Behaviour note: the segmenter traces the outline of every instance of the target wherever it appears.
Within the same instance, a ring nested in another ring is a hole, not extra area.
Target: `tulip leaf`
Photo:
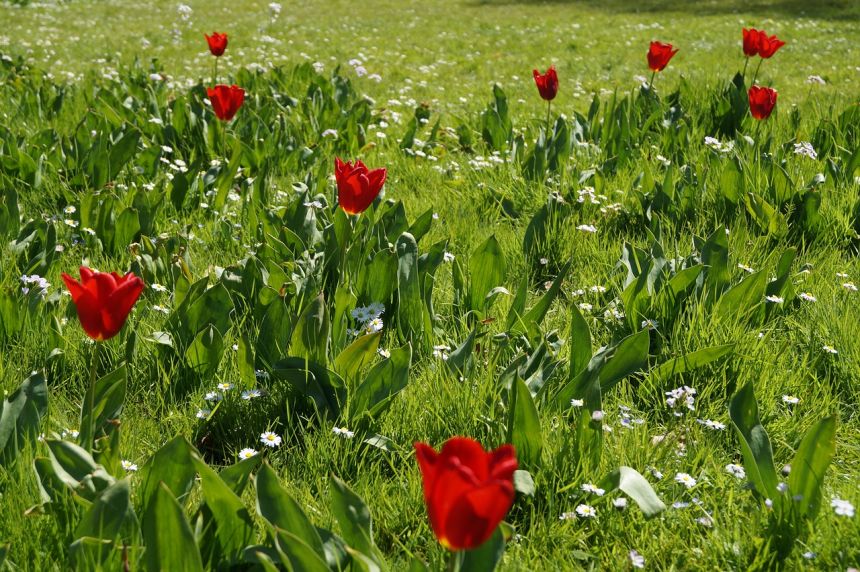
[[[282,563],[286,566],[288,570],[300,570],[303,572],[330,572],[331,569],[325,559],[316,552],[303,540],[297,536],[285,530],[276,529],[275,542],[280,555]]]
[[[143,506],[148,506],[153,496],[161,484],[167,487],[171,494],[177,498],[183,498],[190,489],[196,474],[191,458],[196,452],[190,443],[182,436],[176,436],[156,451],[142,467],[139,472],[140,494]]]
[[[604,478],[598,486],[609,492],[620,490],[637,503],[646,518],[652,518],[667,508],[657,495],[647,480],[637,471],[629,467],[622,466]]]
[[[329,319],[323,293],[321,293],[309,303],[300,316],[294,328],[291,338],[290,353],[295,356],[321,364],[327,364],[329,325]]]
[[[359,371],[377,355],[377,349],[383,332],[377,332],[360,336],[355,340],[340,353],[335,360],[334,365],[334,369],[348,382],[356,377]]]
[[[591,335],[589,327],[582,315],[576,304],[570,304],[571,320],[570,332],[569,336],[570,342],[569,374],[571,378],[579,374],[587,367],[592,355],[592,346]]]
[[[203,571],[203,563],[190,526],[181,507],[163,482],[156,486],[149,500],[142,522],[142,533],[146,549],[144,553],[144,561],[146,569],[151,572],[173,570],[186,572]]]
[[[420,280],[418,260],[419,260],[417,243],[412,235],[404,232],[397,240],[396,249],[398,259],[397,282],[397,326],[401,341],[417,343],[421,339],[424,326],[424,306],[421,294]]]
[[[493,572],[501,561],[504,554],[505,546],[505,540],[500,527],[497,527],[489,539],[480,546],[474,549],[465,551],[460,569],[461,572]]]
[[[340,415],[340,409],[345,397],[345,391],[344,382],[335,373],[316,363],[308,361],[302,358],[288,357],[278,361],[274,364],[271,372],[273,377],[287,381],[296,395],[313,401],[314,406],[318,412],[333,419]]]
[[[46,381],[44,375],[38,372],[32,372],[22,383],[3,403],[0,415],[0,466],[7,466],[12,463],[27,440],[35,441],[41,420],[47,412],[48,402],[48,395]]]
[[[219,331],[213,325],[209,325],[198,333],[185,352],[186,364],[197,374],[204,377],[209,377],[216,371],[222,358],[224,349],[223,338]]]
[[[222,557],[234,560],[250,542],[254,536],[253,520],[241,500],[219,476],[215,471],[211,468],[196,454],[191,454],[192,462],[200,477],[204,502],[213,515],[216,527],[215,531]]]
[[[772,450],[768,434],[759,421],[758,410],[752,382],[748,383],[732,397],[729,408],[730,417],[739,437],[739,442],[744,462],[744,466],[748,478],[757,493],[764,498],[778,499],[777,488],[778,478],[774,464]]]
[[[517,452],[517,456],[524,466],[534,468],[540,464],[541,454],[543,447],[543,438],[540,423],[540,419],[531,393],[528,387],[522,379],[517,377],[511,391],[509,402],[508,441],[513,444]]]
[[[569,260],[561,269],[547,291],[533,307],[527,312],[523,318],[523,322],[527,324],[533,323],[539,325],[543,320],[549,310],[552,303],[556,298],[561,289],[562,284],[570,269],[573,261]]]
[[[400,348],[393,350],[389,358],[382,361],[376,365],[370,370],[365,379],[357,388],[349,404],[350,418],[356,420],[364,416],[374,419],[390,406],[392,398],[405,388],[408,383],[409,372],[412,356],[412,348],[408,344]]]
[[[342,536],[348,545],[368,558],[378,569],[383,571],[388,569],[382,554],[373,542],[372,520],[371,513],[365,502],[340,479],[333,475],[330,478],[331,505],[332,511],[339,524]]]
[[[124,365],[99,379],[88,387],[81,410],[79,442],[87,450],[92,451],[93,443],[104,434],[110,434],[117,427],[109,421],[118,419],[125,399],[127,383],[126,366]],[[93,354],[92,359],[97,359],[98,351]],[[88,406],[92,403],[92,409]]]
[[[493,234],[475,250],[469,260],[469,269],[471,278],[470,293],[470,310],[484,312],[488,304],[486,297],[496,287],[502,285],[507,273],[505,258],[500,245],[495,236]]]
[[[709,364],[733,352],[735,344],[724,344],[726,345],[714,346],[694,351],[666,361],[650,371],[650,377],[657,379],[665,379],[672,376],[682,374],[695,369]]]
[[[257,496],[257,513],[273,527],[290,533],[300,540],[316,554],[320,557],[324,556],[323,543],[317,530],[312,524],[301,507],[287,492],[280,484],[276,472],[265,462],[255,476],[255,484]]]
[[[119,481],[102,491],[78,523],[74,533],[75,538],[90,537],[99,539],[112,540],[116,537],[126,519],[133,517],[130,501],[130,486],[127,478]]]
[[[791,463],[791,470],[788,481],[788,489],[793,497],[799,498],[798,502],[800,516],[814,518],[820,508],[822,489],[825,473],[833,458],[835,452],[836,416],[829,416],[820,421],[807,431]]]

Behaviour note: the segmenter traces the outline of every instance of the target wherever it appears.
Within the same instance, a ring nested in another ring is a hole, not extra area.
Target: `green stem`
[[[548,142],[550,135],[550,129],[551,107],[551,100],[548,100],[547,104],[546,127],[546,139]]]
[[[654,78],[655,80],[656,71],[652,70],[652,74],[650,80],[649,79],[648,89],[649,93],[652,93]]]
[[[96,417],[94,413],[94,399],[95,387],[98,375],[98,366],[100,346],[100,342],[95,342],[93,351],[91,356],[89,385],[86,396],[86,405],[88,417],[88,427],[86,427],[86,442],[82,443],[87,451],[92,452],[94,448],[96,424]],[[81,427],[81,431],[84,432],[84,427]]]
[[[745,65],[742,74],[742,75],[745,79],[749,63],[749,57],[746,57],[745,60]]]
[[[456,551],[451,553],[448,562],[446,570],[449,572],[460,572],[462,566],[464,555],[464,551]]]
[[[214,84],[218,85],[218,64],[219,58],[215,57],[214,67],[213,80]]]
[[[756,80],[761,66],[763,62],[763,59],[760,59],[755,72],[754,77],[750,85],[750,86],[755,85]]]

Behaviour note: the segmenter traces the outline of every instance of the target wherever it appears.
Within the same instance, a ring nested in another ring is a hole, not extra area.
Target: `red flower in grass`
[[[358,214],[366,210],[377,196],[385,182],[387,172],[385,168],[370,170],[358,159],[355,163],[344,162],[339,158],[335,158],[335,174],[338,191],[338,202],[341,208],[348,214]]]
[[[673,48],[673,44],[651,41],[647,57],[648,64],[650,69],[655,72],[662,71],[667,66],[669,62],[678,50]]]
[[[534,80],[540,95],[544,100],[549,101],[553,100],[557,94],[559,86],[557,74],[554,66],[550,66],[542,76],[536,68],[533,71]]]
[[[752,57],[759,54],[759,31],[754,28],[749,29],[743,28],[742,32],[743,34],[743,50],[746,57]]]
[[[116,335],[124,325],[131,310],[144,288],[143,280],[131,273],[121,276],[114,272],[108,273],[97,272],[82,266],[80,270],[80,282],[63,272],[62,277],[71,294],[72,299],[76,307],[80,323],[87,335],[97,341],[104,341]]]
[[[752,86],[748,92],[748,96],[751,115],[758,120],[767,119],[771,114],[777,100],[777,91],[768,87]]]
[[[769,36],[763,31],[759,31],[758,48],[758,55],[764,59],[768,59],[775,54],[778,49],[785,45],[785,42],[778,39],[776,35]]]
[[[224,85],[217,85],[213,88],[207,88],[207,94],[215,114],[218,118],[224,121],[230,121],[234,116],[243,103],[245,94],[244,90],[234,85],[230,86]]]
[[[213,32],[211,36],[204,34],[208,44],[210,52],[213,56],[220,57],[225,51],[227,46],[228,40],[227,34],[217,33],[219,32]]]
[[[426,443],[415,443],[416,455],[423,478],[424,497],[432,529],[442,546],[450,550],[473,549],[487,541],[508,512],[514,500],[513,474],[518,466],[513,445],[505,445],[491,452],[485,452],[482,446],[471,438],[455,437],[448,440],[438,453]]]

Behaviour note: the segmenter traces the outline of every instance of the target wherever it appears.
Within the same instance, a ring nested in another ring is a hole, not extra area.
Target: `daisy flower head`
[[[257,455],[258,451],[252,448],[244,448],[239,451],[238,455],[239,459],[244,460],[251,458]]]
[[[275,448],[281,445],[282,441],[281,437],[275,433],[270,431],[266,431],[260,435],[260,442],[264,445],[271,448]]]
[[[683,485],[689,489],[694,487],[697,483],[696,479],[687,473],[680,472],[675,475],[675,481]]]
[[[594,494],[598,496],[602,496],[605,494],[605,490],[594,485],[590,483],[585,483],[581,485],[581,490],[588,493]]]
[[[138,465],[128,460],[123,459],[121,462],[121,465],[124,470],[128,472],[134,472],[138,470]]]

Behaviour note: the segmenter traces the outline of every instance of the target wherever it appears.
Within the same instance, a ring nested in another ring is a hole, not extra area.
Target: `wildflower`
[[[266,431],[260,435],[260,442],[264,445],[268,447],[273,448],[280,446],[282,442],[282,438],[275,433],[270,431]]]
[[[580,517],[589,518],[593,518],[597,516],[597,509],[589,505],[581,504],[576,507],[575,511]]]
[[[204,397],[204,400],[207,401],[213,402],[217,402],[222,400],[222,396],[218,393],[214,391],[210,392],[207,392]]]
[[[365,330],[367,334],[377,333],[382,330],[384,326],[383,321],[379,318],[375,318],[367,322],[365,326]]]
[[[241,398],[246,401],[255,398],[261,397],[264,393],[259,389],[252,389],[250,390],[246,390],[241,393]]]
[[[813,84],[825,85],[826,81],[820,76],[816,75],[809,75],[806,81],[806,83]]]
[[[228,391],[233,389],[235,384],[224,382],[217,384],[217,389],[221,391]]]
[[[812,159],[817,159],[817,154],[811,143],[807,142],[794,143],[794,153],[797,155],[805,156]]]
[[[197,412],[195,416],[199,419],[205,419],[211,414],[211,410],[209,409],[202,408],[197,410]]]
[[[602,496],[605,494],[605,490],[594,485],[590,483],[585,483],[581,485],[581,490],[598,496]]]
[[[855,514],[855,509],[853,505],[848,501],[837,498],[833,498],[830,503],[833,508],[836,515],[849,517],[853,517]]]
[[[448,352],[450,351],[450,347],[446,345],[436,345],[433,349],[433,356],[441,359],[446,362],[449,356]]]
[[[805,551],[802,555],[804,559],[810,560],[815,559],[817,555],[815,552],[809,551]]]
[[[597,227],[593,225],[589,224],[585,224],[581,225],[577,225],[576,229],[584,232],[592,233],[596,233],[597,231]]]
[[[620,510],[624,510],[627,506],[628,502],[626,497],[618,497],[613,499],[612,503],[614,507]]]
[[[238,452],[238,457],[242,460],[248,459],[257,455],[258,451],[252,448],[244,448]]]
[[[687,473],[677,473],[675,477],[675,481],[684,485],[687,489],[692,488],[698,483],[692,476]]]
[[[134,472],[138,470],[138,465],[127,460],[121,460],[121,465],[124,470],[128,472]]]
[[[650,466],[649,465],[646,469],[654,478],[658,480],[662,480],[664,478],[664,474],[654,467]]]
[[[571,520],[576,518],[576,514],[573,512],[564,512],[559,516],[559,520]]]
[[[688,386],[682,386],[666,393],[666,405],[673,409],[678,405],[682,403],[691,411],[695,411],[695,400],[696,390]],[[676,416],[680,416],[680,413],[676,412]]]
[[[834,355],[838,354],[838,350],[828,345],[823,345],[825,346],[822,346],[823,351]]]
[[[378,348],[377,351],[378,355],[385,359],[390,358],[390,351],[383,348]]]
[[[449,263],[453,262],[455,259],[455,255],[451,253],[446,251],[443,255],[443,261]]]
[[[162,293],[168,292],[168,289],[164,286],[158,283],[154,283],[150,285],[151,289],[157,292]]]
[[[346,439],[351,439],[355,436],[354,432],[349,430],[345,428],[333,427],[332,432],[337,435]]]
[[[629,550],[629,556],[632,568],[644,569],[645,565],[645,558],[634,549]]]
[[[724,423],[707,419],[703,420],[701,419],[697,419],[697,423],[698,422],[708,428],[714,430],[723,430],[727,427]]]
[[[796,397],[791,395],[783,395],[782,397],[782,401],[786,404],[790,405],[794,405],[798,404],[800,400]]]
[[[765,297],[766,301],[773,303],[780,304],[784,302],[784,298],[774,295],[768,295]]]
[[[595,410],[594,412],[593,410],[591,417],[593,421],[595,421],[599,422],[603,420],[604,416],[604,412],[601,410]]]
[[[204,34],[211,54],[216,57],[222,56],[227,47],[228,41],[227,34],[215,32],[213,32],[211,36]]]
[[[725,466],[725,471],[738,479],[745,479],[746,476],[744,468],[738,464],[730,463]]]
[[[584,399],[571,399],[571,406],[574,407],[583,407],[584,403]]]
[[[672,508],[679,510],[688,508],[690,505],[690,503],[685,501],[677,501],[672,504]]]
[[[857,286],[851,282],[847,282],[842,284],[842,286],[845,290],[853,292],[857,292],[858,290]]]

